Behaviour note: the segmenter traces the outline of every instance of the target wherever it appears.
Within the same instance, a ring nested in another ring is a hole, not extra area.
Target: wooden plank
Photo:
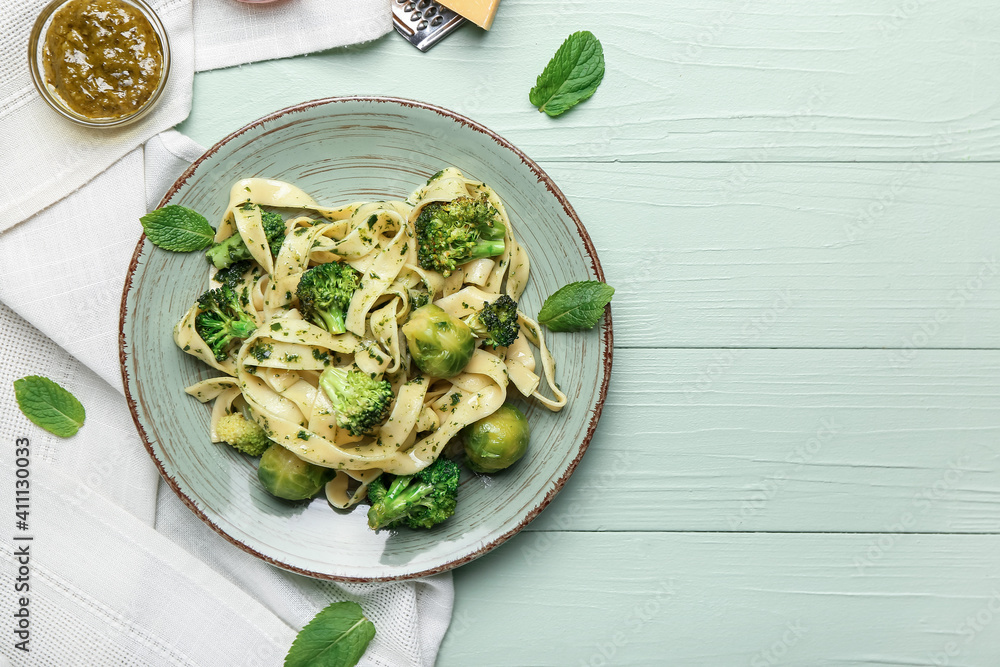
[[[595,241],[608,280],[617,290],[613,306],[616,345],[631,347],[1000,347],[1000,283],[996,223],[1000,218],[1000,164],[628,164],[543,163],[565,191]]]
[[[996,226],[1000,216],[1000,164],[768,164],[601,165],[544,163],[544,167],[563,188],[592,235],[610,284],[618,288],[613,305],[616,346],[766,347],[1000,347],[1000,283]]]
[[[922,0],[845,0],[831,7],[785,0],[767,3],[735,0],[659,4],[652,12],[622,6],[613,11],[599,0],[566,0],[556,6],[545,0],[506,0],[489,34],[469,25],[424,55],[392,33],[375,44],[200,74],[196,80],[197,103],[181,129],[208,143],[259,115],[261,109],[274,110],[302,100],[342,94],[383,94],[424,100],[462,112],[499,132],[537,159],[806,161],[825,160],[995,160],[1000,158],[1000,99],[995,93],[1000,63],[1000,16],[991,0],[957,0],[945,3]],[[526,97],[535,80],[566,34],[589,28],[604,42],[608,73],[595,97],[556,120],[537,113]]]
[[[1000,533],[1000,351],[921,351],[906,361],[885,350],[617,350],[607,405],[589,450],[562,492],[528,530],[612,531],[639,530],[914,532]]]
[[[868,549],[868,535],[792,534],[533,533],[520,536],[481,559],[455,572],[457,595],[453,619],[437,665],[598,667],[605,665],[655,666],[788,665],[819,667],[910,665],[961,665],[965,667],[992,667],[1000,662],[1000,587],[1000,536],[913,535],[895,538],[881,563],[860,569],[854,561]]]

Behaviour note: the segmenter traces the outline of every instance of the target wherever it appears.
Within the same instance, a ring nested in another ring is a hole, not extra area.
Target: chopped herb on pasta
[[[223,442],[220,424],[228,415],[239,414],[256,423],[268,438],[307,463],[327,470],[326,496],[335,507],[349,507],[366,497],[368,485],[382,474],[410,476],[432,465],[459,431],[503,408],[510,387],[556,412],[567,403],[554,378],[554,364],[538,324],[515,308],[529,277],[529,258],[516,238],[502,201],[490,187],[448,167],[401,201],[361,202],[333,208],[321,205],[292,183],[249,177],[232,185],[229,203],[209,252],[218,268],[219,247],[226,247],[227,269],[214,272],[209,288],[228,295],[227,308],[236,304],[243,312],[219,317],[212,341],[205,340],[204,298],[195,303],[173,329],[176,345],[224,374],[188,387],[186,391],[204,403],[212,401],[211,440]],[[414,322],[427,322],[435,331],[410,333]],[[272,208],[282,213],[284,238],[274,237],[279,215]],[[513,312],[515,330],[499,333],[501,321],[509,328]],[[541,393],[542,376],[551,395]],[[446,346],[462,347],[459,357]]]

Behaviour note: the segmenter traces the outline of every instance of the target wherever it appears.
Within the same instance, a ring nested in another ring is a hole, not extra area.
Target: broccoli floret
[[[411,305],[411,309],[415,310],[431,302],[431,297],[426,288],[412,288],[408,290]]]
[[[226,268],[220,270],[215,274],[214,279],[221,284],[228,286],[235,291],[243,285],[245,274],[252,269],[254,263],[250,260],[242,260],[232,264]]]
[[[452,461],[440,458],[431,465],[413,475],[395,477],[387,487],[385,473],[370,483],[368,490],[371,507],[368,513],[368,525],[374,530],[401,525],[413,528],[430,528],[452,516],[455,511],[460,474],[458,466]]]
[[[238,412],[222,417],[216,426],[216,431],[219,437],[237,450],[250,456],[257,457],[261,456],[268,447],[273,443],[267,436],[263,428],[254,421],[248,419]]]
[[[475,259],[501,255],[505,250],[504,238],[505,228],[496,209],[484,198],[459,197],[450,202],[431,202],[424,207],[415,222],[418,244],[418,260],[421,268],[437,271],[447,277],[459,265]]]
[[[230,344],[237,340],[248,338],[256,330],[256,325],[252,317],[242,309],[237,295],[229,286],[206,291],[198,300],[197,305],[201,312],[195,317],[195,327],[198,334],[211,348],[218,362],[227,359]]]
[[[237,262],[245,260],[251,260],[252,256],[239,233],[234,233],[232,236],[218,243],[213,244],[206,252],[207,259],[219,269],[224,269]],[[261,210],[262,223],[265,234],[272,256],[276,257],[285,237],[285,222],[280,214]],[[245,210],[249,207],[256,207],[257,204],[243,204]]]
[[[387,418],[393,396],[391,384],[387,381],[375,379],[364,372],[328,366],[320,375],[319,384],[331,401],[336,412],[337,424],[354,435],[362,435],[369,432]]]
[[[314,266],[302,274],[297,289],[301,312],[312,322],[332,333],[342,333],[346,331],[345,322],[345,315],[353,295],[360,285],[360,274],[349,265],[335,262]]]
[[[485,344],[494,347],[506,347],[513,343],[519,334],[517,304],[509,295],[503,295],[491,303],[486,303],[480,311],[468,317],[464,321],[470,328],[477,338],[484,339]]]
[[[214,277],[215,281],[231,288],[237,295],[242,306],[247,307],[251,300],[249,280],[254,281],[260,276],[260,270],[252,260],[241,260],[224,269],[217,271]]]

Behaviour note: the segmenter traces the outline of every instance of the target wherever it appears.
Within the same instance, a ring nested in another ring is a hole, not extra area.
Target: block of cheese
[[[501,0],[436,0],[442,5],[452,10],[486,30],[490,29]]]

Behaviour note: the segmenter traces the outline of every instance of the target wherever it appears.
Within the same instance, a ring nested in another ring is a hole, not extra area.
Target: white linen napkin
[[[50,109],[36,92],[31,81],[27,57],[29,35],[37,15],[50,0],[6,0],[0,3],[0,152],[0,233],[75,191],[146,140],[186,119],[191,107],[193,72],[294,55],[372,40],[392,30],[389,0],[288,0],[265,4],[248,4],[227,0],[149,0],[167,30],[171,53],[171,69],[166,90],[156,108],[146,118],[120,129],[89,129],[78,126]]]
[[[142,228],[137,220],[202,149],[182,135],[170,130],[129,153],[86,187],[0,237],[0,299],[10,307],[0,307],[0,413],[5,449],[13,446],[14,437],[31,434],[33,501],[30,534],[34,534],[31,589],[34,630],[30,654],[22,655],[8,642],[0,643],[0,652],[19,665],[80,664],[279,665],[297,630],[330,601],[358,600],[376,626],[378,632],[361,665],[432,666],[451,615],[453,591],[450,573],[410,583],[334,585],[278,570],[229,544],[201,522],[163,485],[137,437],[121,392],[117,356],[118,304],[128,262]],[[88,410],[86,425],[70,440],[59,440],[33,427],[17,410],[11,386],[13,379],[30,374],[47,375],[77,395]],[[0,603],[6,610],[14,607],[13,548],[10,531],[0,532]],[[0,497],[13,498],[14,469],[11,456],[0,456]],[[40,333],[9,310],[14,309],[38,327]]]
[[[195,62],[196,71],[222,68],[254,61],[287,57],[371,40],[391,30],[390,0],[288,0],[265,4],[242,3],[231,0],[199,0],[194,4]]]
[[[282,57],[373,39],[392,29],[387,0],[290,0],[264,5],[246,5],[227,0],[151,0],[169,34],[173,64],[169,85],[157,109],[141,122],[116,131],[82,130],[49,110],[32,88],[25,56],[29,31],[45,0],[11,0],[0,5],[0,143],[5,159],[0,167],[0,450],[7,453],[18,436],[31,437],[32,512],[31,653],[23,654],[9,642],[0,643],[0,653],[17,665],[279,665],[296,631],[330,601],[350,599],[360,602],[378,630],[361,665],[432,666],[450,618],[454,592],[450,573],[406,584],[336,585],[280,571],[235,548],[205,526],[162,483],[137,437],[123,398],[117,359],[118,306],[128,261],[141,232],[139,218],[203,149],[170,128],[189,114],[193,71]],[[74,438],[60,441],[30,424],[16,408],[11,382],[28,374],[46,375],[71,390],[87,406],[87,423]],[[14,529],[0,532],[0,606],[14,609]],[[13,498],[14,470],[12,456],[0,455],[0,495]]]

